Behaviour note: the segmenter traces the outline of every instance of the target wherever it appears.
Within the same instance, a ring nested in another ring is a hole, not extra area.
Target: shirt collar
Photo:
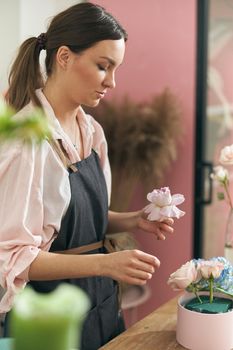
[[[52,107],[46,97],[42,91],[42,89],[37,89],[35,92],[37,96],[41,103],[45,113],[49,120],[52,126],[52,133],[54,138],[57,139],[63,139],[65,134],[58,119],[57,118]],[[91,116],[85,113],[81,105],[78,109],[77,117],[81,128],[82,127],[83,127],[88,135],[92,135],[95,131],[93,124],[91,122]]]
[[[56,116],[52,107],[44,94],[41,89],[36,90],[36,94],[42,105],[44,112],[46,115],[51,126],[52,137],[57,140],[61,140],[63,146],[71,162],[74,163],[81,160],[80,156],[77,149],[74,146],[71,140],[65,132],[62,127],[58,119]],[[82,135],[84,154],[85,159],[90,153],[93,142],[93,134],[95,131],[94,127],[92,124],[92,120],[91,116],[85,114],[81,106],[77,109],[77,117],[80,129]]]

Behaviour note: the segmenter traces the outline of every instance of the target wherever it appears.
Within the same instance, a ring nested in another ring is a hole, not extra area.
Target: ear
[[[71,58],[71,53],[70,49],[66,46],[61,46],[57,51],[56,56],[56,60],[59,65],[62,69],[66,69],[69,62]]]

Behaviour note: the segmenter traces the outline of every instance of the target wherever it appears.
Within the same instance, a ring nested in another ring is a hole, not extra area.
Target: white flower
[[[225,146],[221,151],[220,155],[220,159],[219,159],[221,164],[226,165],[233,165],[233,144],[229,146]]]
[[[164,221],[166,218],[171,217],[179,218],[186,214],[175,206],[183,203],[185,199],[183,195],[179,194],[171,195],[169,187],[165,187],[158,190],[156,188],[150,193],[147,194],[147,198],[151,203],[144,208],[145,213],[149,213],[147,219],[151,221]]]
[[[229,174],[228,170],[221,166],[217,166],[213,168],[214,172],[211,175],[211,177],[212,179],[217,181],[223,184],[229,181]]]

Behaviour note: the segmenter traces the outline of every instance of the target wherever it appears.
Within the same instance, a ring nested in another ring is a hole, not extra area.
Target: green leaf
[[[223,289],[219,287],[216,287],[214,290],[218,292],[220,292],[231,297],[233,297],[233,293],[226,291]]]
[[[217,195],[218,200],[224,200],[225,198],[225,196],[223,192],[218,192]]]
[[[15,113],[15,111],[6,105],[0,109],[0,140],[5,141],[5,140],[22,139],[27,142],[31,142],[34,141],[40,143],[42,142],[42,140],[51,138],[51,132],[49,124],[47,119],[42,110],[42,109],[37,108],[32,112],[18,118],[13,116]]]

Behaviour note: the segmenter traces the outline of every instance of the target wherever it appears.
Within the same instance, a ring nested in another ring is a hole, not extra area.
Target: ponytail
[[[111,14],[105,11],[103,7],[87,2],[74,5],[55,16],[52,20],[48,28],[46,33],[41,33],[37,38],[33,37],[26,40],[21,46],[17,57],[12,66],[9,76],[9,89],[6,96],[7,102],[17,111],[23,108],[29,101],[33,102],[35,106],[42,107],[40,102],[35,93],[35,90],[44,86],[43,78],[40,69],[40,65],[39,58],[41,50],[46,49],[45,65],[47,77],[51,76],[54,66],[55,55],[59,47],[63,45],[68,46],[70,50],[78,54],[93,46],[98,42],[104,40],[117,40],[123,38],[127,41],[127,33],[123,28]]]
[[[9,104],[17,111],[23,108],[31,100],[36,106],[41,107],[41,104],[35,93],[35,90],[43,86],[43,80],[42,75],[40,69],[40,65],[39,58],[41,47],[40,43],[36,37],[32,37],[23,42],[19,49],[18,55],[15,60],[11,68],[9,76],[9,88],[6,95],[6,99]]]

